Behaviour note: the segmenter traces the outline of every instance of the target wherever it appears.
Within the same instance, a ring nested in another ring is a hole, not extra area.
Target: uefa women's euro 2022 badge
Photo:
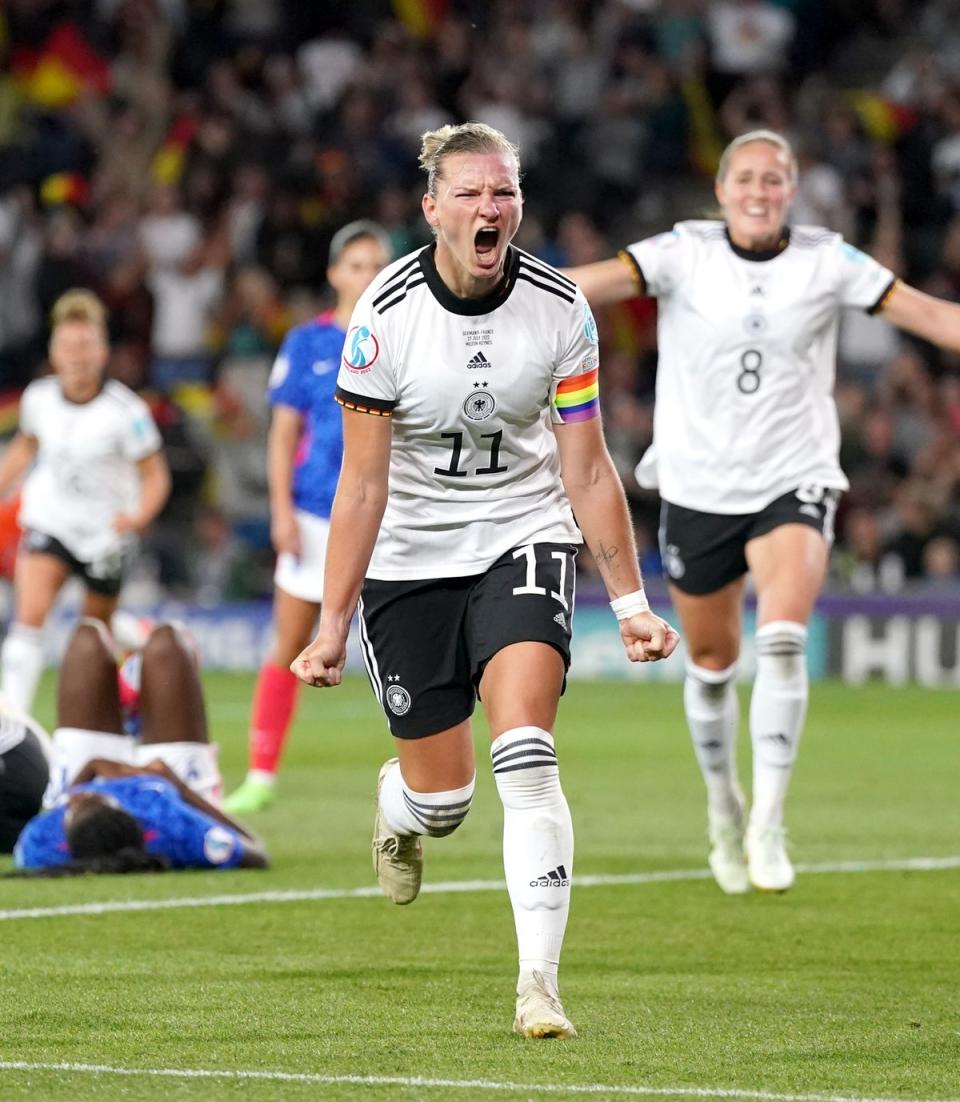
[[[342,359],[348,370],[360,374],[364,373],[370,370],[377,359],[379,354],[379,343],[375,335],[367,326],[359,325],[351,328],[347,335],[343,348]]]

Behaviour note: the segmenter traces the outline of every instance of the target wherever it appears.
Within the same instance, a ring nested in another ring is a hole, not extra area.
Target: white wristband
[[[650,607],[643,588],[610,601],[611,608],[619,621],[627,619],[634,615],[649,611]]]

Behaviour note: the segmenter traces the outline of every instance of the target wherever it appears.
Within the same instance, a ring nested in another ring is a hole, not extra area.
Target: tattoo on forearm
[[[601,540],[599,549],[595,555],[596,562],[601,566],[605,564],[610,565],[619,554],[619,550],[616,546],[608,547]]]

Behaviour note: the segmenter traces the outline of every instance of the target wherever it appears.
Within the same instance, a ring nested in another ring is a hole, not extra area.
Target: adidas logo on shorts
[[[567,626],[565,616],[563,612],[558,612],[553,618],[554,622],[556,622],[562,629],[566,630]]]
[[[545,874],[534,880],[530,881],[529,886],[534,887],[564,887],[569,886],[570,880],[564,867],[561,863],[557,868]]]

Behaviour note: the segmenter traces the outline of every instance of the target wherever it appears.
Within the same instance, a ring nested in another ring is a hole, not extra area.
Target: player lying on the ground
[[[267,867],[267,856],[261,841],[215,806],[222,786],[214,746],[208,742],[204,701],[196,662],[180,630],[169,624],[155,628],[143,649],[139,700],[140,740],[124,733],[115,657],[108,633],[97,623],[85,620],[78,628],[63,659],[58,692],[58,729],[54,732],[54,771],[46,802],[53,805],[27,823],[14,848],[15,864],[38,875],[67,875],[88,872],[160,871],[165,869]]]

